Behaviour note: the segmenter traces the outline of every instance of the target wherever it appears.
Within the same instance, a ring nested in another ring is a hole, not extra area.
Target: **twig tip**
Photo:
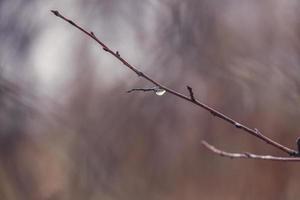
[[[207,148],[211,148],[213,146],[211,145],[207,142],[208,141],[203,140],[202,139],[201,144]]]
[[[51,11],[54,15],[59,16],[59,12],[56,10],[51,10]]]

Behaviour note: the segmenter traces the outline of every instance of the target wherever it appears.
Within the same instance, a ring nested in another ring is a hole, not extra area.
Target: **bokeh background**
[[[159,97],[151,93],[126,93],[130,88],[147,87],[153,86],[138,77],[101,49],[97,44],[74,28],[51,14],[50,10],[55,9],[93,32],[104,42],[117,51],[132,64],[162,83],[180,92],[187,94],[186,85],[192,86],[198,99],[253,128],[257,128],[266,135],[281,143],[293,148],[300,131],[299,121],[300,115],[300,28],[299,17],[300,1],[294,0],[149,0],[1,0],[0,7],[0,200],[119,200],[173,200],[220,199],[224,200],[247,199],[299,199],[299,164],[248,160],[232,160],[214,155],[200,145],[203,139],[225,150],[233,152],[247,152],[285,156],[281,152],[213,117],[207,112],[169,94]]]

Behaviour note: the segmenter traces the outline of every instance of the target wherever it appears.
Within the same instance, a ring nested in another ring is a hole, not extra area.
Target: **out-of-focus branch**
[[[187,96],[169,88],[151,78],[151,77],[140,71],[135,67],[127,62],[120,54],[118,51],[114,51],[112,50],[95,36],[95,34],[86,30],[71,20],[65,17],[55,10],[50,10],[54,15],[62,19],[78,29],[87,35],[98,43],[102,48],[105,51],[113,56],[135,73],[140,77],[145,79],[154,84],[159,90],[163,90],[180,98],[190,102],[197,106],[201,107],[209,112],[214,116],[219,118],[231,124],[237,128],[242,130],[247,133],[250,134],[272,146],[290,155],[295,157],[299,155],[298,152],[283,145],[278,143],[266,136],[259,132],[256,128],[252,129],[238,122],[226,115],[203,103],[195,99],[193,91],[189,85],[187,88],[190,96]],[[134,89],[130,91],[146,91],[143,89]]]
[[[251,153],[246,152],[244,153],[232,153],[221,150],[210,144],[205,141],[202,141],[202,145],[206,148],[213,153],[223,157],[232,158],[252,159],[256,159],[270,161],[276,161],[295,162],[299,162],[300,160],[300,158],[298,157],[281,157],[266,155],[259,155]]]

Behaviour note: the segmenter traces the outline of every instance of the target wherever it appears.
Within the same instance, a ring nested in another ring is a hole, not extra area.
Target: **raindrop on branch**
[[[158,88],[158,89],[155,90],[155,94],[159,96],[161,96],[165,94],[166,92],[166,90]]]

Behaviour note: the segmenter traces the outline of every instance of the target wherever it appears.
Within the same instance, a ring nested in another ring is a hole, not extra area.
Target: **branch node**
[[[211,111],[210,112],[212,116],[213,114],[213,117],[216,117],[217,116],[215,112]]]
[[[244,154],[247,158],[251,158],[252,156],[251,157],[251,153],[247,152],[244,152]]]
[[[116,50],[116,54],[119,58],[120,57],[120,53],[117,51]]]
[[[110,50],[106,47],[103,47],[103,50],[107,52]]]
[[[137,71],[136,69],[136,74],[140,77],[144,77],[145,76],[141,71]]]
[[[300,157],[300,152],[295,152],[297,151],[289,153],[290,156],[293,157]]]
[[[297,148],[298,152],[297,152],[292,156],[300,157],[300,137],[298,137],[296,141],[297,145]]]
[[[258,135],[262,135],[260,131],[256,128],[254,128],[255,133]]]
[[[191,87],[189,86],[187,86],[187,90],[188,89],[191,101],[195,102],[195,99],[193,91]]]
[[[234,126],[237,128],[241,128],[242,126],[240,123],[236,122],[235,121]]]

